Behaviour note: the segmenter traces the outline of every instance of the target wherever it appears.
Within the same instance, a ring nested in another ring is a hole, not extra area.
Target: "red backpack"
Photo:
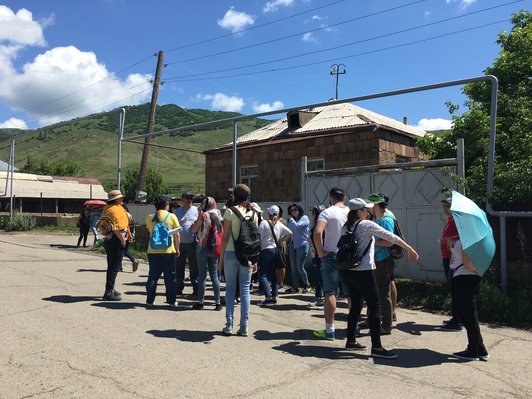
[[[218,230],[215,226],[211,225],[207,234],[206,244],[209,251],[209,255],[215,257],[219,256],[220,252],[223,230]]]

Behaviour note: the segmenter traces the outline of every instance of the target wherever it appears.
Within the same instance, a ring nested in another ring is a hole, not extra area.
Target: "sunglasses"
[[[292,208],[290,211],[290,213],[292,213],[298,211],[298,209],[296,208]]]

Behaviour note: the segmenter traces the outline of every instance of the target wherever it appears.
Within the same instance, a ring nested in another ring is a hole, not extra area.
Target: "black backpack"
[[[341,236],[337,244],[338,250],[336,258],[336,262],[339,270],[353,269],[359,266],[361,261],[368,252],[372,243],[371,240],[361,256],[358,256],[359,243],[355,236],[355,232],[360,222],[360,220],[354,224],[353,232],[348,230],[345,234]]]
[[[236,241],[233,236],[235,250],[235,254],[240,264],[244,266],[249,266],[248,262],[257,263],[260,251],[260,236],[258,228],[254,220],[255,211],[253,211],[251,215],[244,217],[240,211],[235,207],[230,208],[239,219],[240,221],[240,229]]]
[[[396,244],[393,244],[389,249],[391,257],[395,259],[400,259],[404,256],[405,252],[404,248],[403,248]],[[403,234],[401,229],[396,219],[394,218],[393,217],[394,223],[394,234],[403,239]]]

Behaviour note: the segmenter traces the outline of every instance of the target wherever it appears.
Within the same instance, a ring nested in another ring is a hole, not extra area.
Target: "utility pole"
[[[342,64],[333,64],[331,67],[330,75],[336,75],[335,95],[334,100],[338,100],[338,83],[339,77],[337,77],[341,74],[346,74],[346,72],[345,65],[341,63]]]
[[[164,52],[159,50],[155,78],[153,84],[153,88],[149,115],[147,127],[147,133],[153,133],[155,122],[155,118],[158,94],[159,87],[161,79],[161,74],[163,66]],[[139,198],[139,194],[145,190],[146,177],[149,154],[150,150],[151,136],[145,137],[145,143],[143,149],[139,174],[137,184],[136,197]]]

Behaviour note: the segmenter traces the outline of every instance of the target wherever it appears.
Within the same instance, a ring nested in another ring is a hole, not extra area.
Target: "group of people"
[[[250,200],[251,193],[248,186],[240,184],[230,189],[231,196],[220,212],[213,197],[203,196],[198,206],[193,206],[194,194],[184,192],[179,205],[160,196],[154,202],[155,210],[146,217],[146,225],[151,234],[148,249],[149,272],[146,284],[146,307],[154,305],[158,280],[164,275],[167,303],[173,307],[177,306],[177,296],[182,295],[185,285],[185,266],[187,262],[193,294],[198,299],[193,308],[204,309],[207,272],[211,280],[216,310],[222,310],[224,303],[220,287],[222,277],[225,282],[225,325],[222,331],[224,335],[248,336],[250,297],[253,275],[257,276],[265,298],[259,304],[264,307],[274,306],[278,302],[279,289],[284,287],[285,267],[289,262],[291,270],[291,284],[286,293],[309,292],[314,288],[315,300],[310,306],[324,310],[325,327],[314,332],[315,337],[332,341],[336,339],[334,322],[337,296],[347,296],[349,307],[346,350],[362,350],[367,347],[357,340],[360,328],[369,328],[372,357],[391,359],[398,357],[394,352],[383,348],[380,336],[391,334],[395,307],[393,275],[395,263],[391,247],[403,248],[411,262],[419,259],[417,252],[398,235],[394,234],[396,223],[394,214],[388,209],[389,198],[383,193],[373,193],[366,199],[358,198],[348,199],[343,189],[334,186],[329,193],[329,208],[319,204],[311,210],[311,218],[307,217],[299,204],[288,206],[288,222],[282,218],[282,207],[273,204],[264,211]],[[442,239],[442,253],[445,264],[453,271],[453,320],[446,325],[452,327],[460,320],[468,331],[469,344],[466,351],[454,353],[455,357],[467,360],[487,359],[487,352],[483,344],[476,314],[475,297],[480,277],[460,245],[460,237],[446,225],[447,232]],[[104,234],[108,265],[104,300],[121,300],[115,288],[116,273],[120,270],[125,247],[130,237],[128,217],[122,205],[124,196],[117,190],[112,190],[98,224],[100,231]],[[340,238],[350,234],[356,241],[357,262],[340,267],[337,261]],[[310,251],[313,263],[313,287],[304,266]],[[240,303],[239,329],[234,331],[236,303]],[[361,323],[361,312],[365,301],[367,308],[367,319]],[[453,254],[445,259],[443,245]],[[446,199],[444,209],[451,200]]]

